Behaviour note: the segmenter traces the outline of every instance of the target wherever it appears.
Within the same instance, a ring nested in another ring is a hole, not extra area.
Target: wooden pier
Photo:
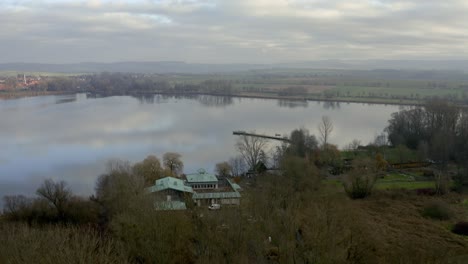
[[[246,136],[257,137],[269,139],[281,141],[290,143],[290,140],[286,137],[271,136],[258,134],[250,133],[248,133],[244,131],[235,131],[234,130],[233,135]]]

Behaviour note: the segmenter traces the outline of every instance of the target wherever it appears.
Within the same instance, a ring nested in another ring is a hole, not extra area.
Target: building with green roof
[[[195,190],[192,198],[197,205],[199,206],[215,204],[228,205],[240,205],[240,201],[241,195],[238,190],[234,189],[233,183],[226,179],[222,179],[227,182],[224,184],[219,184],[224,187],[219,187],[215,189],[209,190]]]
[[[184,180],[172,177],[166,177],[155,181],[155,185],[147,188],[148,193],[154,196],[155,201],[154,203],[156,210],[185,210],[187,207],[186,201],[192,201],[199,206],[215,204],[228,205],[239,205],[241,196],[239,192],[240,186],[224,178],[219,180],[215,175],[206,173],[205,170],[200,169],[198,173],[186,175],[186,180]]]
[[[177,191],[189,193],[193,193],[193,191],[192,187],[186,185],[184,181],[183,180],[172,177],[164,177],[166,178],[162,178],[155,181],[155,185],[148,188],[149,192],[158,192],[163,190],[167,190],[169,189]]]
[[[218,187],[218,179],[214,174],[210,174],[208,173],[203,169],[199,169],[197,173],[189,174],[185,175],[187,184],[193,188],[194,190],[198,190],[217,189]]]
[[[156,210],[186,210],[186,205],[185,201],[190,199],[193,193],[193,189],[189,186],[187,186],[183,180],[172,177],[164,177],[166,178],[159,179],[155,181],[155,185],[147,188],[148,193],[153,196],[155,200],[154,203]]]

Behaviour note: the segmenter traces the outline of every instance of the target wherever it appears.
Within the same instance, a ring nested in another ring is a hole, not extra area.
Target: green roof
[[[240,187],[241,186],[235,183],[231,183],[230,181],[232,188],[236,191],[240,191],[243,189]]]
[[[157,180],[156,179],[155,185],[148,188],[149,192],[157,192],[168,189],[171,189],[183,192],[193,193],[193,189],[189,186],[186,186],[183,180],[171,177],[167,177]]]
[[[199,193],[194,193],[192,197],[192,199],[217,199],[236,198],[240,198],[241,196],[239,192],[235,191],[236,192],[219,192]]]
[[[180,201],[162,201],[160,202],[156,202],[154,203],[156,211],[157,210],[185,210],[187,209],[185,203]]]
[[[218,180],[216,176],[212,174],[207,173],[205,170],[201,169],[196,173],[192,174],[186,174],[187,182],[192,183],[198,183],[213,182],[217,182]]]

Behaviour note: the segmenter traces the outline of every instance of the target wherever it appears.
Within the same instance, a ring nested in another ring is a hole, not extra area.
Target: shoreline
[[[189,93],[167,92],[158,91],[156,92],[142,92],[123,94],[118,94],[120,93],[105,95],[106,96],[121,96],[162,95],[185,96],[201,96],[205,95],[212,96],[233,97],[259,99],[268,99],[292,101],[301,101],[324,102],[354,103],[373,104],[389,105],[412,106],[416,106],[423,105],[424,102],[419,101],[415,101],[395,99],[367,98],[325,98],[310,96],[305,97],[297,96],[285,96],[273,95],[258,93],[228,93],[230,94],[222,93]],[[56,95],[65,95],[76,94],[79,92],[74,92],[48,91],[44,92],[26,91],[13,92],[9,91],[0,91],[0,100],[16,99],[30,97]],[[101,96],[102,94],[90,92],[82,92],[84,93]]]
[[[56,95],[77,94],[76,93],[55,91],[54,92],[50,91],[42,92],[36,91],[38,92],[32,91],[20,91],[16,92],[8,91],[0,91],[0,99],[3,100],[15,99],[31,97],[43,96]]]

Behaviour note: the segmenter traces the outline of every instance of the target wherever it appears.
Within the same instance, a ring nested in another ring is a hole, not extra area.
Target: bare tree
[[[385,133],[381,133],[381,134],[375,136],[373,144],[377,146],[377,147],[381,147],[389,145],[388,144],[387,135]]]
[[[20,213],[31,205],[33,201],[33,199],[26,197],[22,195],[15,195],[11,196],[4,196],[3,199],[4,203],[3,210],[4,214],[8,215],[13,218],[14,218],[18,217]]]
[[[243,135],[241,135],[236,143],[236,148],[241,154],[250,169],[254,168],[260,160],[262,151],[263,151],[267,144],[266,139],[260,137],[256,137]],[[252,134],[254,133],[256,132],[252,132]]]
[[[348,151],[356,151],[359,147],[361,145],[361,141],[357,139],[353,139],[350,143],[345,146],[344,149]]]
[[[63,217],[65,212],[65,207],[68,202],[72,196],[72,192],[67,186],[66,182],[62,181],[58,182],[54,182],[52,179],[48,179],[37,189],[36,193],[40,196],[44,198],[56,208],[59,217]]]
[[[235,157],[230,159],[229,161],[230,167],[231,165],[232,175],[235,176],[239,176],[243,174],[246,170],[246,165],[244,160],[242,156],[237,156]]]
[[[163,155],[163,163],[166,168],[170,170],[172,174],[177,175],[181,173],[182,173],[183,169],[184,166],[182,161],[181,160],[181,155],[178,153],[172,152],[168,152]]]
[[[333,130],[333,124],[331,120],[328,116],[322,116],[321,122],[318,126],[318,129],[320,134],[320,138],[324,147],[326,147],[327,146],[330,135]]]

